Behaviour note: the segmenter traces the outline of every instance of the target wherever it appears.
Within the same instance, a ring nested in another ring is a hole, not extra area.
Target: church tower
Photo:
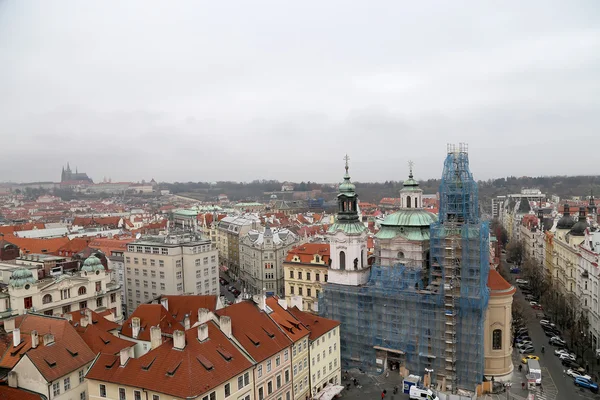
[[[370,270],[367,260],[367,229],[359,219],[358,210],[358,197],[355,191],[355,185],[350,181],[348,161],[350,157],[346,156],[345,174],[342,182],[339,186],[339,193],[337,197],[338,210],[335,222],[328,230],[327,236],[330,244],[330,253],[331,263],[328,274],[328,282],[343,285],[359,286],[366,283],[369,277]]]

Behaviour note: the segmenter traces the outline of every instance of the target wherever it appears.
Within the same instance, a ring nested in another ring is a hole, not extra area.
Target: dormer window
[[[321,262],[320,257],[319,255],[315,255],[315,262],[319,263]]]

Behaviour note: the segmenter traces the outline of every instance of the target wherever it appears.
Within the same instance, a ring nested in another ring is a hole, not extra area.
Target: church
[[[76,172],[72,172],[69,163],[67,163],[67,168],[63,167],[61,177],[61,183],[70,183],[77,182],[88,183],[92,184],[93,183],[92,179],[88,177],[86,173],[79,173],[76,168]]]
[[[434,215],[423,208],[422,191],[414,178],[411,163],[409,176],[400,192],[400,210],[386,217],[375,237],[375,252],[369,256],[366,248],[367,230],[358,217],[358,198],[355,185],[351,182],[346,158],[346,173],[339,187],[337,219],[328,230],[331,259],[328,275],[329,279],[319,299],[319,308],[321,316],[341,321],[341,356],[344,369],[356,368],[375,374],[387,371],[405,376],[415,374],[423,377],[424,383],[438,390],[455,393],[460,389],[475,393],[485,377],[499,379],[512,373],[510,330],[512,296],[514,289],[494,270],[490,270],[489,232],[487,222],[480,221],[476,183],[469,169],[466,145],[449,146],[440,188],[440,215]]]

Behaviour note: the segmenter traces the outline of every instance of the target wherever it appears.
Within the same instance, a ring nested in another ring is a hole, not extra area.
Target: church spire
[[[347,154],[344,158],[345,164],[345,174],[343,178],[343,182],[339,185],[338,204],[338,222],[343,223],[350,223],[358,221],[357,202],[357,196],[355,192],[355,185],[351,182],[349,172],[349,157]]]

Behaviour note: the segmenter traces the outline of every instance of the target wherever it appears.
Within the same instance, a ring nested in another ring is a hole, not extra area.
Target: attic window
[[[212,370],[214,367],[214,365],[204,356],[200,354],[200,355],[197,356],[197,359],[202,366],[208,371]]]
[[[260,345],[260,341],[250,333],[246,333],[246,335],[251,341],[255,346],[259,346]]]
[[[142,369],[146,371],[149,370],[152,365],[156,359],[156,357],[155,357],[147,364],[142,366]]]
[[[232,355],[226,350],[222,347],[218,347],[217,350],[222,357],[227,361],[229,361],[232,359]]]
[[[44,358],[44,361],[48,364],[49,368],[50,366],[51,368],[56,366],[56,361],[55,361],[52,359]]]
[[[171,368],[166,372],[167,376],[174,376],[182,362],[183,361],[179,361]]]
[[[72,357],[76,357],[78,354],[78,352],[76,351],[74,351],[68,348],[66,348],[66,349]]]
[[[113,363],[107,364],[105,365],[106,369],[108,369],[112,368],[115,364],[117,360],[116,358],[111,362]]]
[[[272,338],[276,335],[274,333],[270,331],[263,327],[263,329],[271,339]]]

